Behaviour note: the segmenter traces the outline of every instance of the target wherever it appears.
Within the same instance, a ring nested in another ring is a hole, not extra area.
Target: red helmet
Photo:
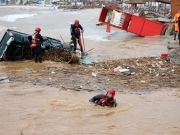
[[[75,20],[74,23],[75,24],[79,25],[77,24],[79,24],[79,20]]]
[[[38,27],[34,30],[37,31],[39,34],[41,30],[39,27]]]
[[[115,90],[111,88],[110,89],[109,88],[107,92],[110,92],[112,95],[113,98],[115,95]]]

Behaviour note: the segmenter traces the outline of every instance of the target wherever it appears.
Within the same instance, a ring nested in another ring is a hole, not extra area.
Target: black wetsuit
[[[41,44],[43,41],[44,41],[42,36],[40,35],[42,34],[37,33],[36,36],[37,40],[38,38],[41,43],[37,43],[36,42],[36,47],[34,48],[35,58],[35,62],[37,62],[39,60],[40,63],[42,63],[42,53]]]
[[[96,105],[105,106],[114,107],[112,106],[116,107],[117,105],[116,100],[113,98],[107,99],[109,100],[105,103],[102,103],[101,100],[102,99],[106,98],[106,95],[101,94],[97,95],[90,99],[89,102],[92,102],[98,104]]]
[[[70,28],[72,38],[71,39],[73,40],[74,46],[74,51],[76,51],[77,45],[76,39],[79,39],[80,39],[80,30],[83,30],[83,28],[80,24],[77,26],[74,24],[72,24],[71,26],[71,30]],[[78,42],[80,46],[81,52],[83,52],[82,45],[81,46],[80,40],[78,40]]]

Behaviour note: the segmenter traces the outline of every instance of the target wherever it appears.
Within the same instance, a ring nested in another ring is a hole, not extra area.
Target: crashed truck
[[[34,52],[33,48],[30,47],[32,39],[32,35],[23,33],[8,29],[5,33],[1,40],[0,45],[0,60],[3,61],[12,61],[16,60],[27,59],[29,60],[34,58]],[[42,47],[43,56],[43,60],[63,61],[69,61],[71,58],[72,60],[72,52],[74,48],[73,47],[72,42],[66,43],[61,42],[60,40],[51,38],[52,37],[47,37],[43,36],[43,40],[44,39],[41,49]]]

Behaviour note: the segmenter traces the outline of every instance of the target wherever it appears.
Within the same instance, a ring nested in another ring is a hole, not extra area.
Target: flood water
[[[115,97],[117,101],[118,105],[116,108],[110,108],[95,106],[87,101],[96,94],[106,94],[106,89],[94,92],[65,90],[64,89],[46,86],[38,86],[27,83],[10,81],[9,83],[0,83],[0,135],[21,135],[19,134],[28,135],[90,135],[92,134],[99,135],[103,134],[108,135],[118,134],[116,135],[180,135],[180,117],[179,113],[180,107],[180,89],[173,89],[169,88],[165,89],[159,89],[155,91],[143,92],[135,92],[117,91]],[[98,23],[98,14],[100,13],[100,9],[90,9],[74,12],[59,10],[54,10],[51,8],[37,7],[39,8],[26,6],[24,7],[17,7],[9,9],[8,7],[0,7],[0,17],[3,18],[5,16],[15,14],[37,14],[34,16],[16,19],[13,23],[6,20],[0,20],[0,37],[2,37],[7,28],[11,28],[20,32],[32,34],[36,26],[41,27],[42,31],[41,34],[50,37],[60,39],[60,35],[62,36],[64,41],[67,42],[70,40],[70,32],[69,34],[70,25],[77,17],[85,30],[84,35],[86,50],[94,48],[89,54],[90,56],[100,60],[107,60],[114,59],[138,57],[155,55],[159,55],[167,50],[168,41],[173,37],[155,36],[157,37],[139,37],[133,34],[112,28],[111,33],[109,34],[105,32],[105,26],[97,26],[94,24]],[[11,73],[11,76],[18,72],[22,74],[28,72],[28,70],[42,70],[50,62],[43,62],[43,64],[37,64],[32,61],[22,61],[14,62],[0,62],[0,76],[7,76],[6,72]],[[68,65],[59,65],[63,67]],[[71,70],[71,66],[69,66],[69,70]]]
[[[69,42],[71,38],[70,31],[70,24],[74,23],[74,19],[79,19],[81,24],[85,30],[83,35],[85,43],[85,50],[87,51],[93,48],[95,48],[89,52],[90,56],[94,57],[97,59],[101,60],[125,58],[141,57],[155,55],[161,56],[161,53],[166,53],[167,51],[168,40],[174,43],[178,42],[173,40],[173,36],[166,36],[144,37],[140,37],[137,35],[111,27],[111,32],[109,33],[106,32],[106,26],[95,26],[98,22],[99,16],[101,9],[90,9],[74,11],[62,10],[63,9],[55,10],[51,7],[37,7],[25,6],[9,7],[12,10],[8,10],[8,7],[3,6],[0,9],[0,37],[2,37],[7,28],[12,29],[24,33],[32,34],[35,28],[39,26],[42,30],[41,33],[43,36],[47,36],[58,39],[65,42]]]
[[[116,134],[129,135],[160,135],[158,134],[167,135],[180,135],[180,118],[179,114],[180,106],[179,107],[180,99],[180,89],[164,88],[153,91],[148,91],[144,92],[123,90],[124,91],[117,91],[115,97],[117,101],[118,105],[116,108],[111,108],[96,106],[88,101],[92,96],[99,94],[106,94],[106,89],[102,89],[98,91],[90,92],[82,90],[81,91],[65,90],[60,87],[51,87],[43,85],[34,85],[30,83],[11,81],[8,83],[0,83],[0,106],[1,110],[0,115],[1,122],[0,123],[0,134],[17,135],[23,134],[24,135],[30,134],[31,135],[47,135],[51,134],[58,135],[60,134],[71,135],[83,134],[88,135],[94,134],[99,135],[103,134],[108,135]],[[8,75],[10,78],[14,76],[18,79],[18,75],[22,76],[29,72],[39,72],[49,65],[60,68],[66,65],[70,71],[73,66],[45,61],[42,64],[31,61],[15,61],[13,62],[2,62],[0,68],[0,76],[4,76]]]
[[[28,84],[16,83],[9,84],[0,84],[1,88],[0,99],[1,112],[0,115],[1,123],[0,134],[19,135],[21,132],[25,135],[29,134],[32,135],[47,135],[52,134],[56,135],[63,134],[69,135],[73,134],[108,134],[106,135],[115,134],[152,135],[152,134],[175,135],[180,135],[179,123],[180,119],[179,114],[180,106],[179,108],[180,96],[179,91],[174,90],[173,92],[169,90],[148,93],[134,94],[128,94],[117,92],[115,97],[119,105],[115,108],[110,108],[94,106],[94,105],[88,102],[89,98],[100,93],[105,93],[105,91],[97,92],[86,92],[64,91],[59,88],[53,88],[45,86],[33,86]]]

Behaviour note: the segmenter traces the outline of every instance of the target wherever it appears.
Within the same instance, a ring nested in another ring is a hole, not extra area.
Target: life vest
[[[31,44],[30,47],[34,48],[35,46],[36,48],[36,44]]]
[[[76,35],[80,35],[80,28],[75,28],[74,34],[75,33]]]
[[[33,34],[32,37],[32,44],[42,44],[42,41],[41,43],[40,39],[37,38],[37,34]]]
[[[178,26],[180,22],[180,13],[178,13],[174,16],[175,26],[175,31],[178,31],[179,33],[179,26]]]
[[[111,99],[107,99],[107,97],[103,97],[105,98],[101,98],[98,102],[97,100],[96,104],[102,106],[107,106],[112,107],[114,104],[115,103],[113,98]]]
[[[79,25],[77,27],[75,24],[71,24],[71,26],[70,30],[71,34],[73,34],[77,36],[81,35],[80,34],[80,30]]]

